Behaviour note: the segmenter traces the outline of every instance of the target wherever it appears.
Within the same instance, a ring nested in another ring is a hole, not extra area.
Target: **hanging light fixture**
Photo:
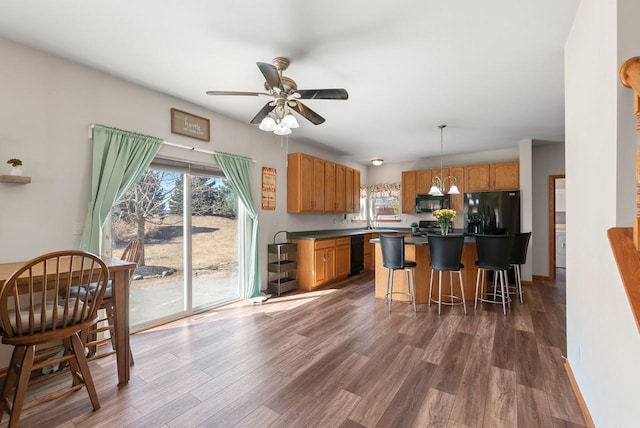
[[[428,193],[429,195],[436,196],[443,196],[445,192],[444,191],[444,185],[446,180],[452,181],[452,183],[447,193],[451,195],[455,195],[460,194],[459,190],[457,186],[457,179],[453,176],[450,175],[443,178],[443,131],[446,125],[439,125],[441,137],[441,143],[440,166],[440,176],[436,176],[432,178],[432,185]]]
[[[288,107],[285,99],[282,100],[276,100],[277,106],[265,117],[264,117],[259,125],[259,129],[264,131],[273,132],[277,135],[287,135],[291,134],[291,130],[300,127],[295,117],[291,112]]]

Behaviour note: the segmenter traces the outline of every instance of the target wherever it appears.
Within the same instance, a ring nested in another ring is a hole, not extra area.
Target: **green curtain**
[[[251,168],[252,160],[245,157],[216,152],[215,157],[231,187],[245,207],[246,215],[245,221],[246,227],[246,232],[249,239],[246,252],[246,298],[258,301],[264,300],[268,297],[261,290],[261,278],[259,266],[258,223],[258,219],[253,200],[251,189]]]
[[[163,144],[161,139],[108,127],[100,125],[94,125],[93,132],[93,149],[92,196],[81,240],[81,249],[99,255],[101,254],[102,235],[101,231],[114,203],[126,193],[144,173]]]

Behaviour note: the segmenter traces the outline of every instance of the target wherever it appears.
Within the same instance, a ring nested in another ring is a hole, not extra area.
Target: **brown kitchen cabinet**
[[[325,189],[324,198],[324,212],[336,212],[336,163],[324,160],[324,185]]]
[[[375,268],[375,257],[374,248],[375,244],[369,242],[372,239],[378,238],[378,234],[371,233],[365,235],[364,240],[364,262],[363,266],[364,270],[371,270]]]
[[[346,212],[346,166],[338,164],[335,164],[335,201],[336,207],[335,212],[339,212],[341,213]]]
[[[515,190],[519,189],[519,161],[510,161],[512,162],[491,163],[490,175],[492,186],[492,190]]]
[[[350,237],[340,237],[342,238],[309,240],[310,239],[294,239],[290,242],[297,244],[297,254],[295,255],[298,267],[297,276],[298,288],[308,291],[342,278],[348,277],[350,270]]]
[[[288,155],[287,176],[287,211],[293,213],[306,213],[359,212],[360,203],[359,199],[360,171],[326,160],[302,153],[292,153]],[[354,191],[357,186],[357,192]]]
[[[352,169],[351,178],[351,198],[346,200],[348,205],[346,211],[349,213],[356,213],[360,212],[360,174],[359,170]],[[347,186],[350,184],[347,180]]]
[[[432,172],[429,170],[420,170],[416,172],[416,189],[415,194],[425,194],[429,192],[431,186],[432,178]]]
[[[515,190],[519,189],[519,161],[510,161],[504,162],[475,165],[469,165],[464,167],[464,180],[465,192],[491,191],[496,190]]]
[[[350,237],[344,237],[335,239],[335,275],[333,279],[339,279],[347,277],[350,273],[351,267],[351,247],[350,243],[351,239]]]
[[[401,184],[402,200],[402,213],[415,213],[416,184],[416,171],[403,171],[402,174]]]

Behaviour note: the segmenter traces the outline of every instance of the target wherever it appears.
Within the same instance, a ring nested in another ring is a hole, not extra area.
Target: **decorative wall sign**
[[[268,167],[262,167],[262,210],[276,210],[276,175],[277,169]]]
[[[210,140],[210,122],[208,118],[200,117],[171,107],[171,132],[174,133],[198,139],[209,142]]]

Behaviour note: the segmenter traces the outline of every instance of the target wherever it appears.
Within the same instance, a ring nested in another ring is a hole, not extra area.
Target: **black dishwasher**
[[[351,264],[350,275],[355,275],[359,273],[363,270],[364,266],[364,235],[351,235]]]

